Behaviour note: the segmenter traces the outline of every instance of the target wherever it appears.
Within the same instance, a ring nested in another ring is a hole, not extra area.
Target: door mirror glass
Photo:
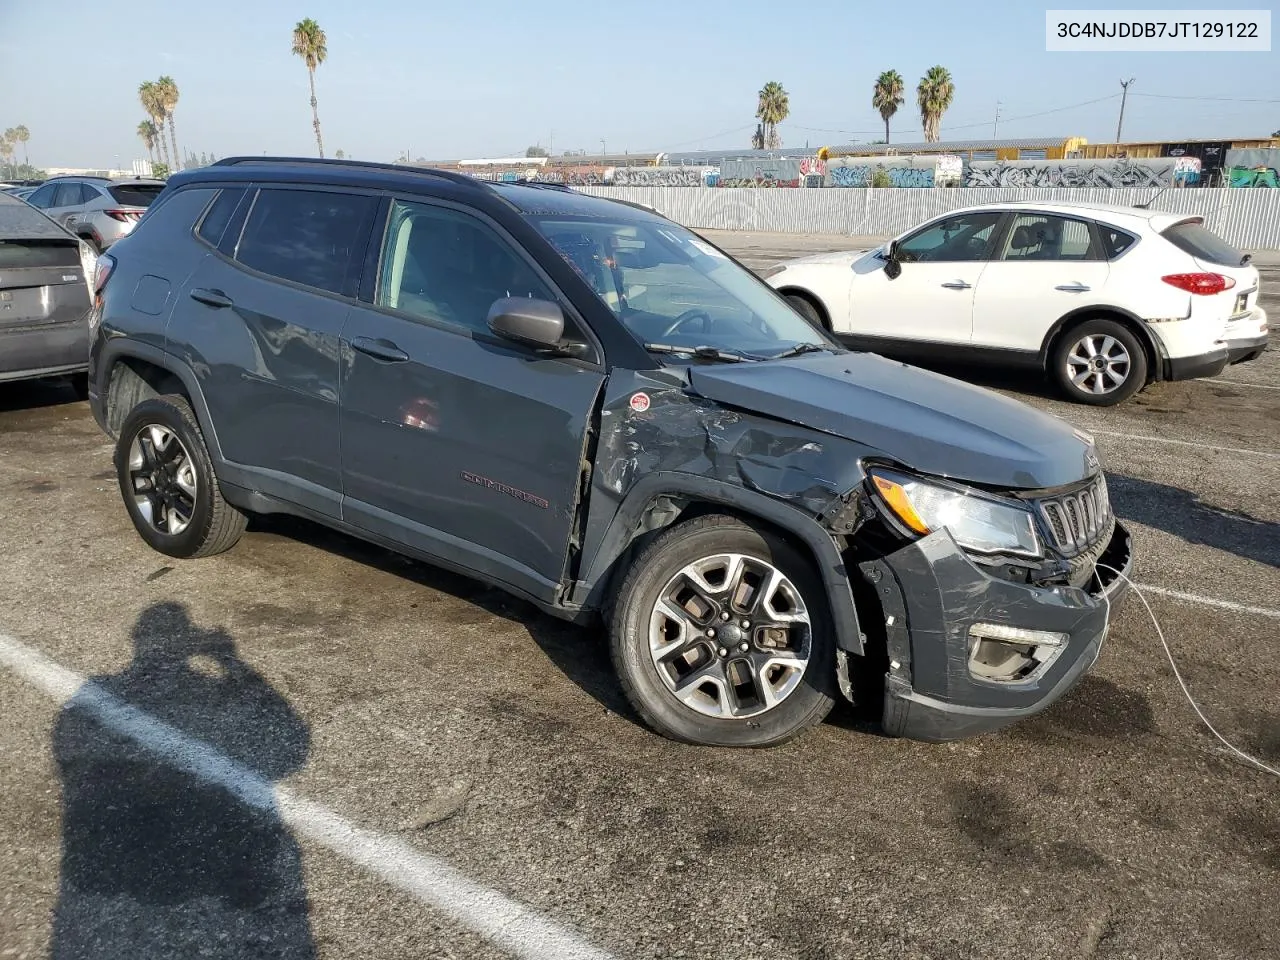
[[[550,301],[530,298],[507,297],[496,300],[489,309],[487,320],[488,328],[496,335],[505,339],[537,348],[563,350],[564,318],[560,305]]]
[[[899,251],[898,246],[898,241],[894,240],[889,243],[886,249],[884,272],[889,279],[895,279],[901,274],[902,270],[901,262],[898,258]]]

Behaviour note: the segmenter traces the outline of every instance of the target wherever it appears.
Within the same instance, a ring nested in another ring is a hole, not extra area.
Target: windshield
[[[578,272],[607,306],[640,341],[652,347],[694,349],[700,347],[757,358],[769,358],[791,352],[802,344],[818,344],[826,349],[839,350],[760,281],[708,243],[674,224],[642,221],[614,222],[563,217],[530,218],[539,231]]]

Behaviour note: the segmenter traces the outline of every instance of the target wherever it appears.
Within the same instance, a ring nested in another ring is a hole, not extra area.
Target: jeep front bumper
[[[1107,631],[1109,608],[1125,591],[1126,581],[1099,568],[1102,588],[1048,587],[1013,582],[984,571],[943,530],[913,543],[884,558],[859,565],[877,592],[884,613],[889,668],[885,676],[884,729],[888,735],[935,742],[960,739],[996,730],[1043,710],[1067,692],[1096,661]],[[1128,575],[1132,564],[1131,537],[1119,523],[1098,562]]]

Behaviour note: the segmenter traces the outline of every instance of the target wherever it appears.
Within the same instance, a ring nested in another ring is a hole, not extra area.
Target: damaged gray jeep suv
[[[331,161],[239,157],[173,177],[133,233],[97,262],[89,391],[96,420],[117,442],[115,461],[124,504],[140,535],[157,551],[179,558],[209,557],[234,545],[251,513],[291,513],[492,583],[568,620],[604,621],[620,683],[641,718],[667,737],[725,747],[774,745],[819,721],[842,695],[874,714],[889,734],[941,741],[992,730],[1047,707],[1095,662],[1130,553],[1130,537],[1115,520],[1092,438],[1013,400],[870,354],[849,352],[813,328],[765,284],[706,240],[643,208],[538,184],[492,184],[444,171]]]

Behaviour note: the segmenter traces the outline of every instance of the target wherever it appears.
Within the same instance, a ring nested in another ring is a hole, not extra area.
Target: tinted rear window
[[[142,185],[135,184],[108,187],[108,191],[116,202],[123,205],[148,207],[164,188],[161,184],[152,185],[148,184]]]
[[[1222,266],[1240,266],[1244,255],[1237,249],[1199,223],[1185,222],[1171,226],[1162,233],[1164,237],[1184,252],[1198,259]]]
[[[334,293],[342,293],[345,281],[363,252],[375,205],[373,197],[318,191],[263,189],[259,193],[247,220],[237,248],[236,259],[249,267],[274,276]]]
[[[0,269],[11,269],[41,267],[65,267],[81,269],[79,245],[69,240],[0,240]]]
[[[1134,237],[1122,230],[1102,224],[1097,224],[1097,228],[1102,245],[1104,257],[1109,260],[1118,256],[1130,247],[1135,241]]]

